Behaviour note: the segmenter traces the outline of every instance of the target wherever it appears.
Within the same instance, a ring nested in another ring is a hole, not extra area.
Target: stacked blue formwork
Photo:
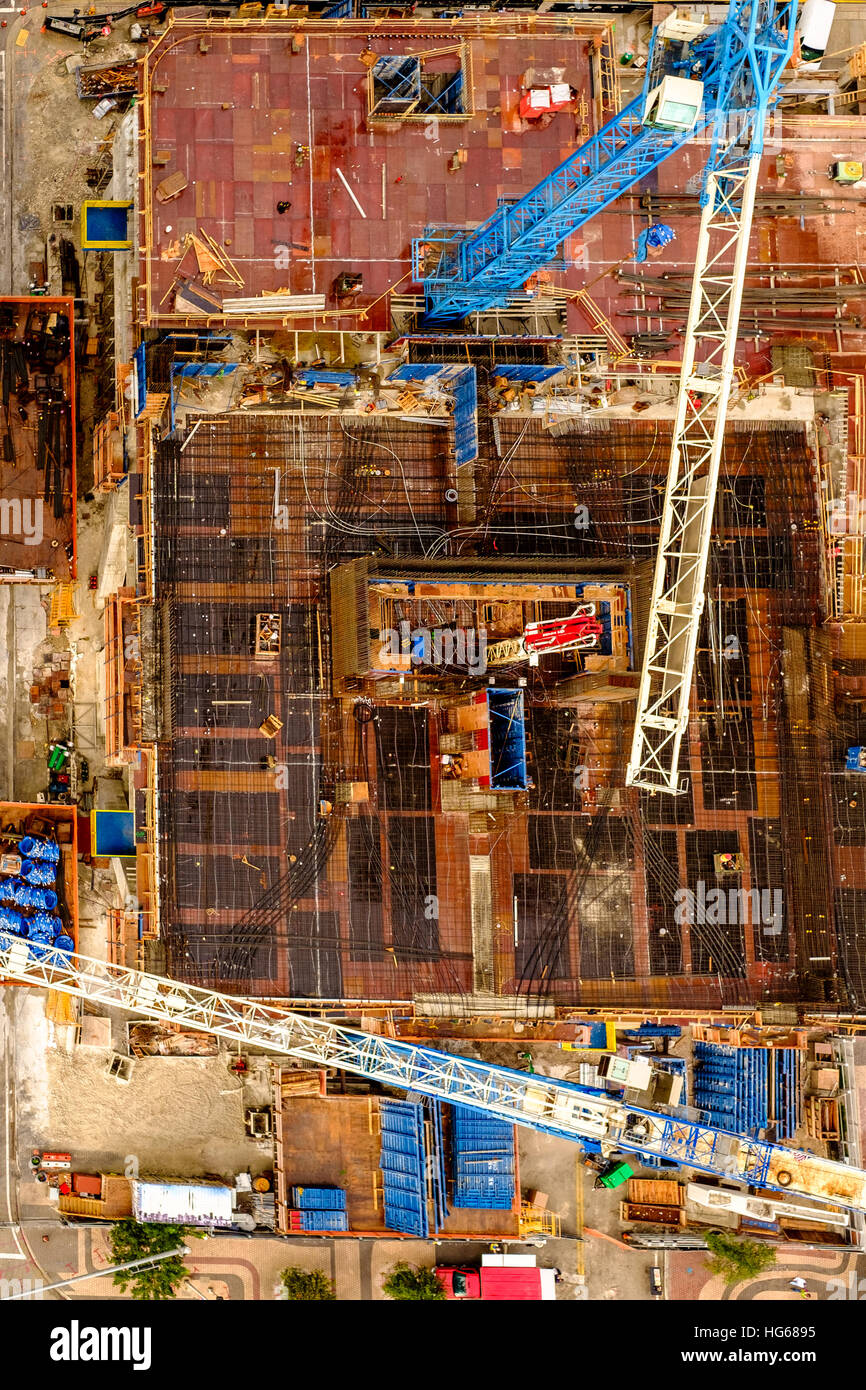
[[[348,1231],[348,1216],[346,1208],[346,1195],[344,1190],[336,1188],[301,1186],[293,1186],[290,1193],[292,1208],[289,1214],[289,1225],[292,1232]]]
[[[435,1098],[425,1097],[423,1102],[431,1123],[432,1151],[429,1155],[428,1168],[431,1174],[435,1229],[440,1230],[448,1216],[444,1144],[443,1139],[443,1123],[442,1102]]]
[[[768,1050],[760,1048],[736,1048],[720,1044],[697,1042],[694,1048],[694,1103],[719,1128],[756,1137],[759,1131],[766,1130],[769,1120]]]
[[[563,374],[565,368],[561,365],[523,364],[494,364],[491,375],[508,381],[528,383],[537,385]]]
[[[798,1049],[773,1049],[773,1057],[775,1088],[775,1139],[781,1141],[792,1139],[801,1121],[801,1057]]]
[[[480,1210],[512,1210],[515,1196],[514,1125],[466,1106],[453,1106],[452,1110],[451,1149],[453,1176],[453,1205],[458,1208],[472,1208]]]
[[[290,1189],[292,1205],[297,1209],[336,1210],[346,1210],[346,1195],[343,1189],[324,1187],[294,1186]]]
[[[322,369],[305,368],[297,371],[294,376],[294,382],[299,385],[312,387],[319,385],[334,386],[344,388],[351,387],[355,381],[354,373],[350,371],[330,371]]]
[[[348,1217],[346,1210],[332,1209],[303,1209],[292,1211],[290,1218],[290,1225],[293,1230],[299,1230],[305,1232],[344,1232],[349,1230]]]
[[[415,1102],[382,1100],[380,1104],[381,1142],[380,1166],[383,1176],[384,1221],[389,1229],[426,1239],[430,1233],[426,1193],[426,1161],[424,1138],[424,1105]]]
[[[478,454],[477,389],[475,368],[470,366],[428,363],[402,365],[389,376],[388,382],[428,381],[435,382],[453,399],[453,414],[455,437],[455,461],[457,467],[475,460]]]
[[[695,1104],[708,1118],[710,1122],[720,1128],[734,1132],[738,1129],[737,1118],[737,1066],[735,1049],[714,1044],[696,1042],[694,1046],[694,1086]]]

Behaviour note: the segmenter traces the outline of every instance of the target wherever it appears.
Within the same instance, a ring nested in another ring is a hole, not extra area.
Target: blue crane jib
[[[0,977],[71,994],[100,1006],[119,1007],[139,1015],[211,1033],[227,1040],[358,1074],[387,1087],[415,1091],[454,1104],[467,1105],[510,1122],[593,1147],[608,1155],[621,1152],[676,1164],[743,1183],[804,1196],[866,1212],[866,1170],[695,1121],[685,1115],[633,1106],[606,1092],[511,1069],[372,1034],[254,1000],[232,996],[80,955],[0,930]]]
[[[734,143],[740,152],[758,153],[763,136],[763,116],[774,100],[779,76],[790,54],[797,3],[732,0],[725,23],[713,29],[672,16],[654,31],[642,94],[519,201],[501,199],[494,213],[476,229],[429,227],[413,243],[413,276],[424,284],[427,325],[453,321],[502,303],[534,272],[555,258],[564,240],[701,131],[711,126],[710,172]],[[682,99],[688,86],[700,94],[694,105]]]

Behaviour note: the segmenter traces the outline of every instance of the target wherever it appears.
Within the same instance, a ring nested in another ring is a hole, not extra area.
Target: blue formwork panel
[[[682,1028],[678,1025],[666,1025],[652,1024],[643,1022],[637,1029],[630,1030],[623,1035],[626,1039],[639,1038],[679,1038],[682,1034]]]
[[[775,1086],[775,1136],[777,1140],[791,1139],[795,1134],[801,1119],[801,1077],[800,1054],[797,1049],[779,1049],[774,1052]]]
[[[415,1174],[418,1170],[418,1163],[416,1155],[403,1154],[394,1150],[387,1149],[383,1146],[380,1156],[380,1166],[384,1170],[400,1172],[410,1175]]]
[[[295,374],[294,382],[306,386],[325,385],[338,386],[344,388],[352,386],[356,380],[352,371],[330,371],[319,369],[303,369]]]
[[[453,415],[455,439],[455,462],[458,467],[473,461],[478,456],[477,387],[475,367],[436,363],[409,363],[398,368],[388,377],[388,382],[423,380],[434,381],[451,395],[453,402]]]
[[[769,1120],[769,1071],[771,1051],[760,1048],[736,1048],[720,1044],[697,1042],[694,1049],[694,1104],[707,1115],[709,1122],[720,1128],[754,1137],[767,1127]]]
[[[314,1209],[305,1209],[297,1212],[300,1228],[306,1232],[327,1231],[348,1231],[348,1217],[346,1211],[341,1209],[324,1210]]]
[[[292,1186],[291,1191],[291,1205],[297,1209],[313,1209],[346,1210],[346,1195],[344,1190],[333,1188],[298,1186]]]
[[[417,1174],[404,1173],[389,1166],[381,1170],[387,1174],[388,1185],[394,1192],[405,1191],[417,1194],[420,1190]]]
[[[423,1104],[405,1101],[381,1101],[380,1106],[381,1146],[380,1163],[383,1179],[383,1201],[385,1226],[392,1230],[425,1238],[430,1234],[426,1194],[426,1157],[424,1139],[424,1109]]]
[[[384,1224],[390,1230],[404,1234],[416,1235],[420,1238],[425,1239],[429,1236],[429,1226],[425,1210],[418,1207],[399,1207],[386,1198],[384,1205]]]
[[[434,1224],[437,1231],[443,1226],[448,1214],[447,1199],[447,1189],[443,1135],[442,1112],[442,1102],[435,1098],[425,1097],[422,1102],[432,1122],[432,1151],[428,1156],[428,1169],[431,1173],[434,1209]]]
[[[514,1129],[510,1123],[491,1116],[486,1116],[468,1107],[454,1106],[452,1110],[451,1145],[453,1180],[453,1205],[458,1208],[473,1208],[481,1210],[512,1209],[515,1195]]]

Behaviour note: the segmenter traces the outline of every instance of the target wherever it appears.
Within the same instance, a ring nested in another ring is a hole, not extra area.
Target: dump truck
[[[446,1298],[450,1300],[521,1301],[555,1300],[555,1282],[557,1271],[551,1268],[539,1268],[533,1255],[494,1255],[482,1255],[481,1268],[437,1266],[435,1272],[446,1292]]]

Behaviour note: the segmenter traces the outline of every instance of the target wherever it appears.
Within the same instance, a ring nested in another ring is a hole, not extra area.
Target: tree
[[[750,1240],[741,1239],[728,1232],[712,1232],[706,1238],[707,1247],[711,1254],[707,1262],[710,1270],[724,1279],[727,1284],[733,1284],[754,1277],[776,1264],[776,1251],[773,1247]]]
[[[280,1278],[290,1301],[337,1301],[333,1282],[320,1271],[306,1271],[297,1267],[287,1267],[281,1271]]]
[[[113,1225],[110,1238],[112,1262],[116,1264],[126,1263],[151,1255],[161,1254],[184,1244],[190,1236],[199,1234],[182,1226],[157,1223],[141,1223],[133,1219],[127,1219]],[[132,1300],[165,1300],[173,1298],[189,1273],[180,1255],[175,1255],[148,1267],[117,1272],[113,1282],[125,1291],[131,1285]]]
[[[396,1300],[444,1300],[446,1296],[445,1289],[431,1267],[414,1266],[404,1262],[398,1262],[391,1269],[383,1283],[383,1291],[390,1298]]]

